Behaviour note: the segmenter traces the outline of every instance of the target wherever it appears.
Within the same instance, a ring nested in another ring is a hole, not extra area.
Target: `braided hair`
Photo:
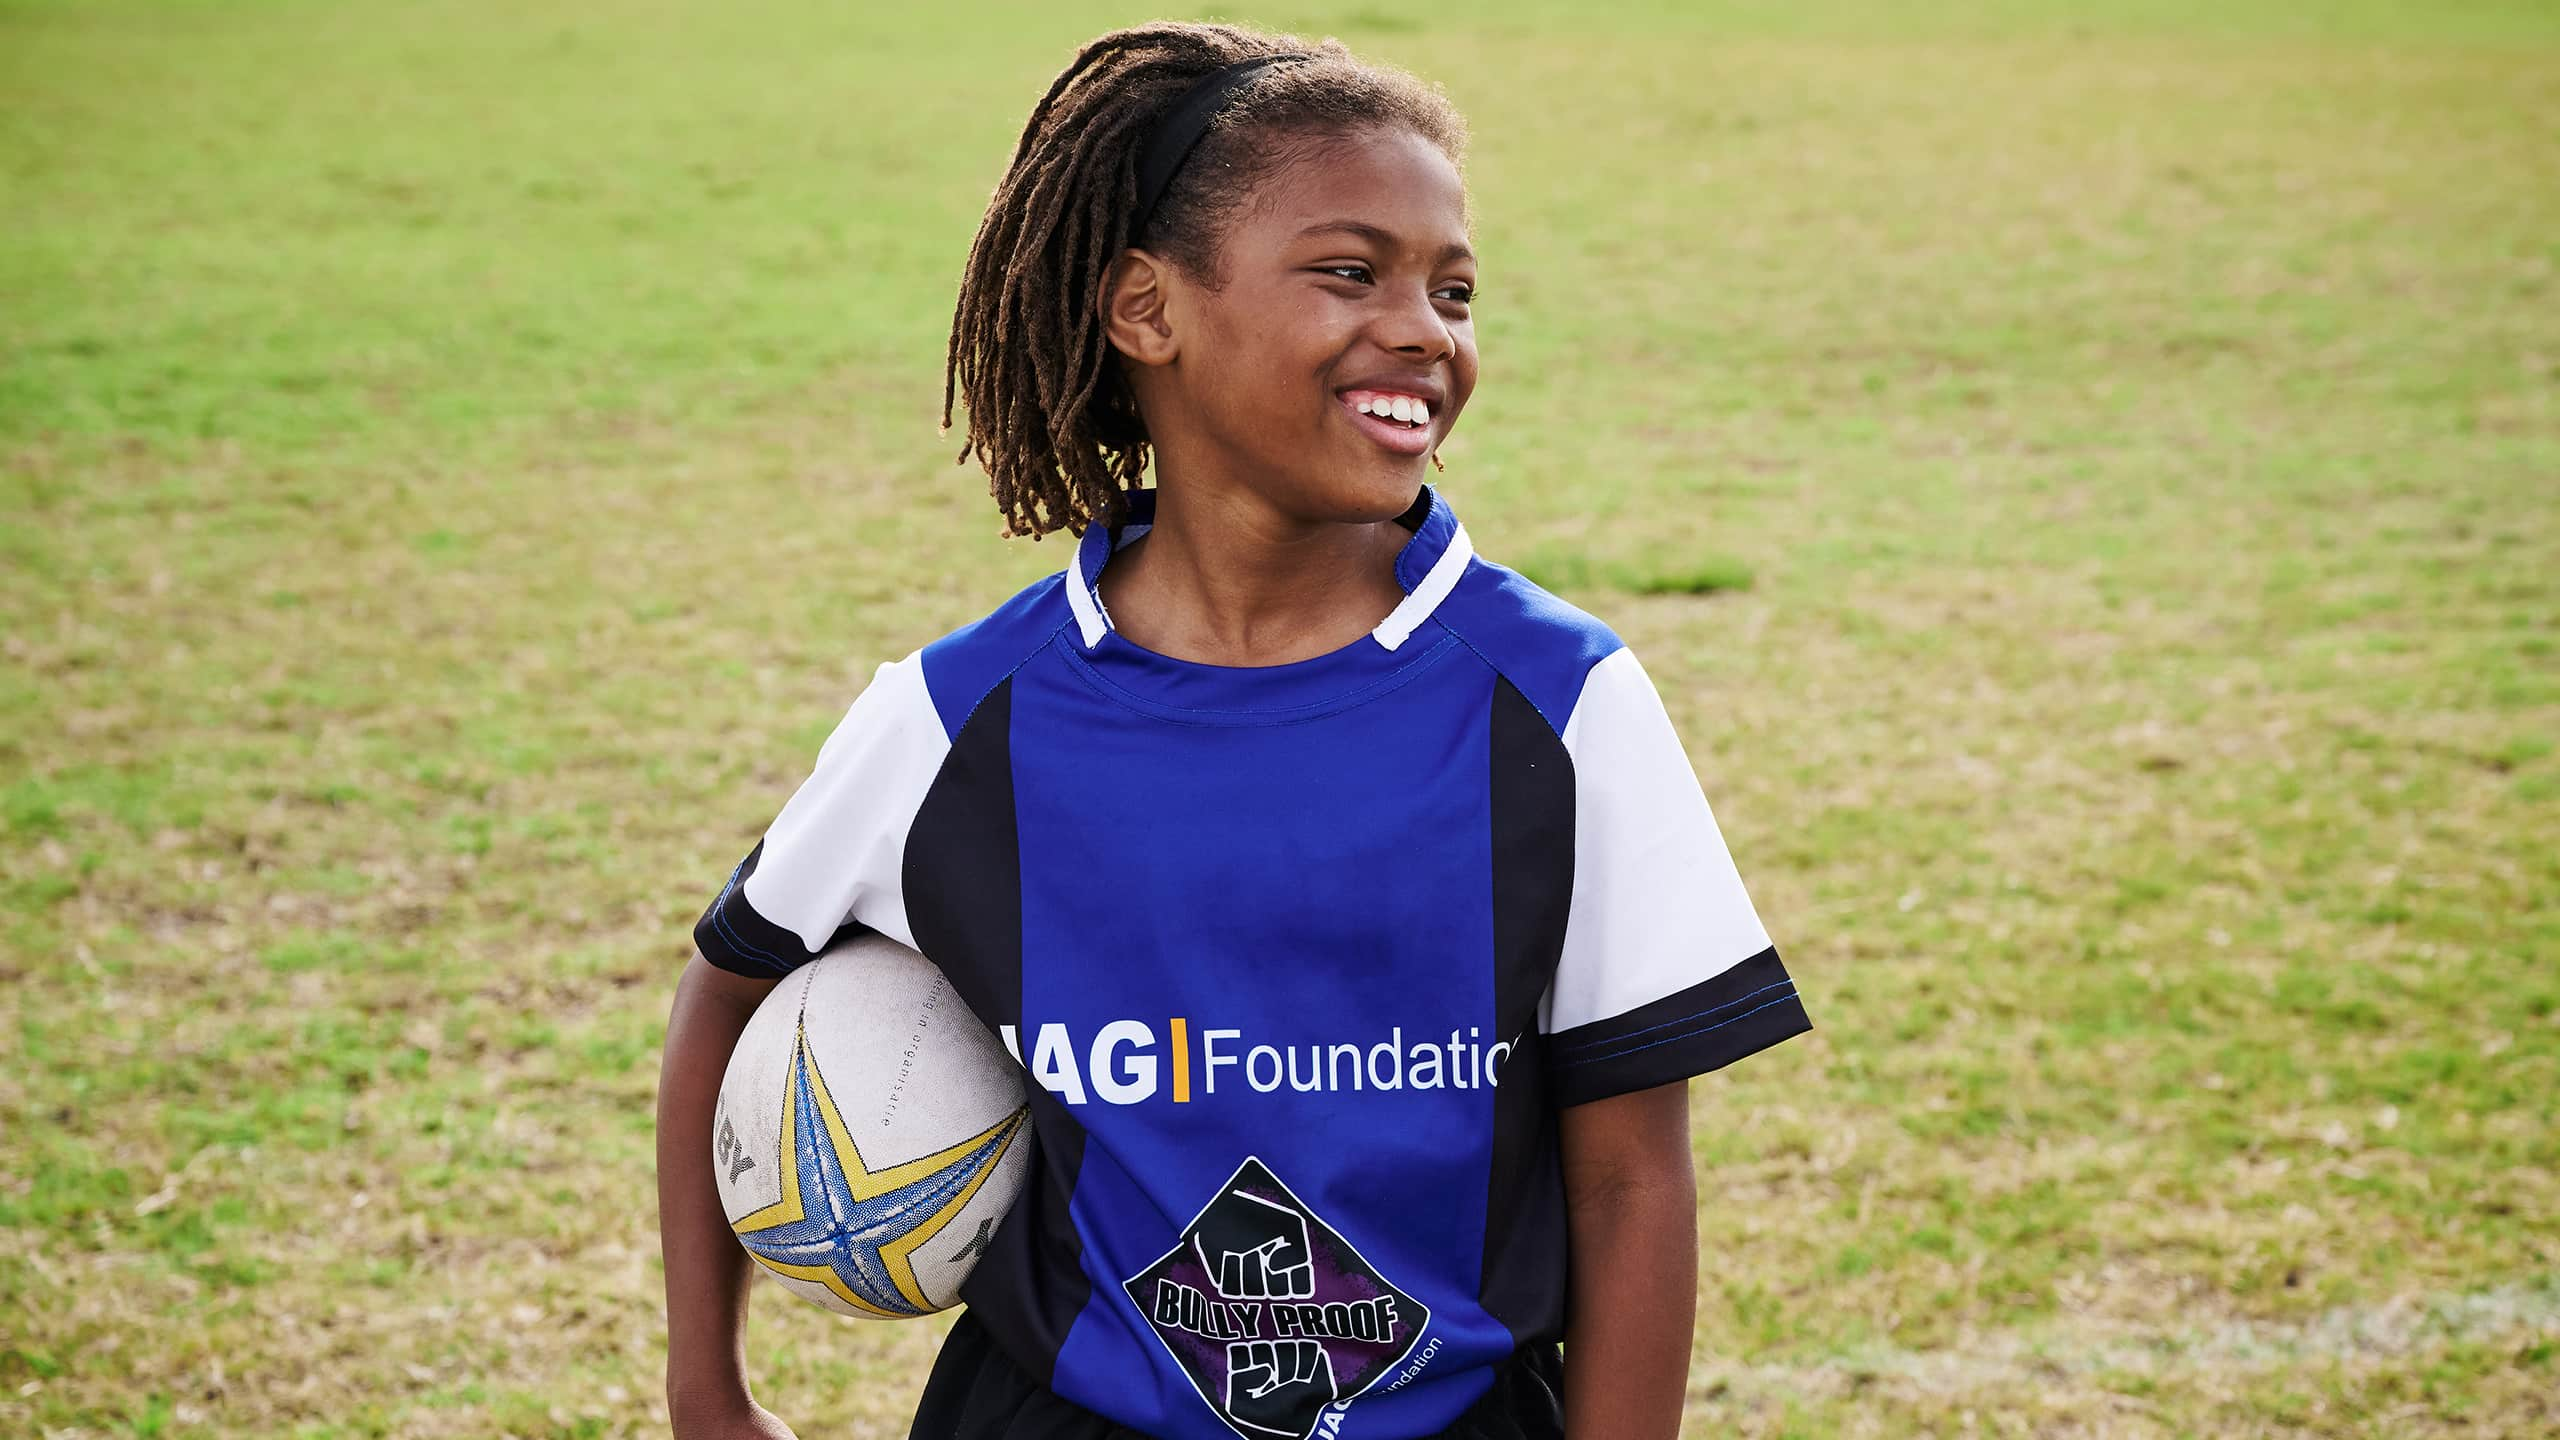
[[[979,456],[1010,537],[1121,523],[1124,492],[1145,472],[1149,432],[1098,314],[1111,263],[1129,246],[1146,247],[1212,294],[1223,287],[1221,241],[1253,188],[1273,174],[1355,134],[1398,126],[1420,135],[1463,166],[1466,122],[1438,89],[1402,70],[1358,60],[1335,38],[1311,45],[1293,36],[1223,24],[1161,22],[1115,30],[1086,43],[1033,109],[969,249],[948,345],[941,431],[950,432],[955,390],[966,403],[968,431],[954,464]],[[1265,67],[1238,89],[1175,175],[1140,234],[1133,234],[1137,155],[1152,127],[1192,83],[1230,63],[1277,51],[1308,54],[1309,62]]]

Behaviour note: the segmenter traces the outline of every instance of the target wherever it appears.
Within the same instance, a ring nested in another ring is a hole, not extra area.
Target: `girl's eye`
[[[1454,298],[1457,304],[1473,304],[1477,293],[1474,287],[1462,283],[1443,288],[1443,292],[1453,290],[1460,292]],[[1344,274],[1354,274],[1364,277],[1369,275],[1368,267],[1355,265],[1319,267],[1319,272],[1331,275]]]

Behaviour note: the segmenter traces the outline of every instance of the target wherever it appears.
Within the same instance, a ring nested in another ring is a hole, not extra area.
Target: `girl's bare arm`
[[[1695,1320],[1697,1285],[1696,1191],[1689,1132],[1686,1080],[1565,1108],[1558,1116],[1570,1253],[1564,1375],[1565,1434],[1578,1440],[1674,1440],[1680,1429]]]
[[[755,1405],[744,1372],[744,1328],[752,1262],[726,1222],[710,1164],[714,1110],[728,1060],[747,1021],[774,983],[721,970],[696,953],[679,979],[665,1039],[657,1116],[658,1184],[669,1337],[666,1389],[673,1427],[677,1435],[789,1434]]]

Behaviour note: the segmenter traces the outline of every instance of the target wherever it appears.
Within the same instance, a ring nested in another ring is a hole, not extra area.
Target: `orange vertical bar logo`
[[[1187,1020],[1182,1017],[1172,1017],[1170,1021],[1173,1099],[1177,1103],[1187,1103],[1190,1098],[1187,1034]]]

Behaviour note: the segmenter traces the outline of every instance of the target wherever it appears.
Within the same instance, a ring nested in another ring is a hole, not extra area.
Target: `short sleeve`
[[[1742,884],[1705,795],[1652,681],[1632,651],[1622,646],[1592,666],[1562,735],[1575,776],[1574,867],[1569,915],[1557,970],[1539,1009],[1560,1105],[1577,1104],[1709,1072],[1810,1029],[1811,1021]]]
[[[812,769],[696,922],[692,937],[706,959],[721,968],[760,979],[778,978],[855,934],[874,929],[912,946],[900,881],[906,835],[949,746],[938,713],[926,689],[919,651],[881,666],[822,745]]]

